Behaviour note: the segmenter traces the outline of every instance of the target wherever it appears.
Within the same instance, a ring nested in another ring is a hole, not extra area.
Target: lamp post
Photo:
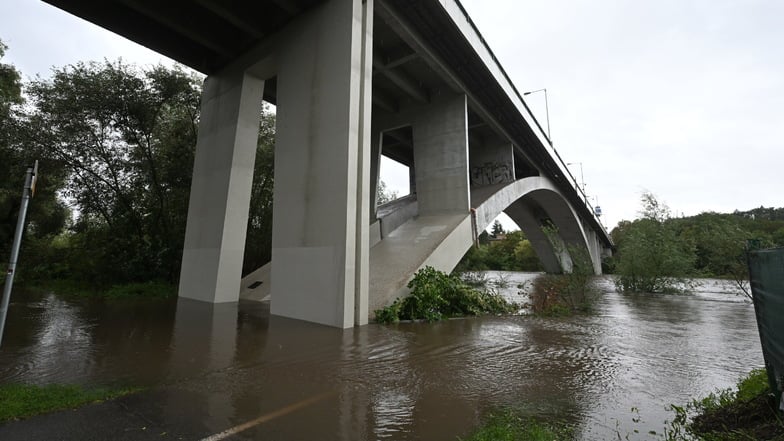
[[[583,163],[581,162],[573,162],[571,163],[567,163],[567,166],[575,165],[579,165],[580,169],[580,179],[581,177],[580,183],[583,193],[585,193],[585,186],[583,170]]]
[[[552,141],[550,128],[549,115],[549,106],[546,87],[542,89],[534,90],[532,91],[524,92],[523,96],[527,96],[534,93],[540,92],[544,92],[545,99],[546,113],[547,133],[548,139],[552,146]]]

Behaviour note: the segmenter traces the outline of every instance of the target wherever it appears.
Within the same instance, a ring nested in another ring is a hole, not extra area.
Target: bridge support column
[[[344,328],[367,322],[369,201],[371,65],[373,0],[330,0],[314,10],[278,52],[277,117],[272,263],[272,314]]]
[[[189,206],[182,265],[179,286],[179,296],[212,303],[234,302],[238,300],[248,214],[264,85],[264,81],[240,72],[211,76],[205,81]]]
[[[415,166],[416,190],[420,216],[424,215],[447,212],[456,212],[467,213],[470,207],[468,160],[467,98],[464,94],[442,98],[431,104],[413,120],[414,159]]]

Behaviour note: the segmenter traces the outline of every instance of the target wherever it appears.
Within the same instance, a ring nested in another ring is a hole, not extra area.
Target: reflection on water
[[[154,409],[166,421],[188,421],[193,433],[212,434],[309,399],[313,402],[242,433],[239,439],[454,439],[469,432],[488,409],[511,405],[529,414],[564,419],[575,423],[583,440],[618,438],[616,432],[646,440],[648,430],[662,431],[668,403],[683,403],[720,387],[727,387],[762,360],[752,306],[730,292],[728,284],[711,280],[691,295],[618,295],[609,279],[601,280],[604,293],[595,316],[548,319],[528,316],[463,319],[431,324],[414,323],[340,330],[269,316],[268,304],[250,303],[211,306],[187,300],[159,302],[65,300],[52,294],[38,295],[17,291],[9,312],[8,326],[0,355],[0,382],[156,385],[159,396]],[[506,296],[517,296],[517,285],[534,276],[527,274],[503,273]],[[642,421],[635,424],[631,407],[637,407]]]

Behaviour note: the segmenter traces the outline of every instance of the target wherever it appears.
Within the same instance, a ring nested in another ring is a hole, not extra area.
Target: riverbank
[[[104,388],[88,389],[74,385],[60,385],[56,384],[44,386],[40,386],[17,384],[0,385],[0,423],[28,418],[34,416],[66,409],[73,409],[88,404],[114,399],[126,395],[137,392],[142,389],[134,388]]]
[[[674,430],[682,428],[701,439],[716,441],[755,440],[766,440],[779,441],[784,440],[784,414],[776,408],[776,401],[769,388],[767,375],[764,369],[756,369],[740,380],[736,389],[727,389],[710,395],[700,400],[696,400],[684,408],[673,406],[677,416],[673,425]],[[695,413],[690,423],[686,422],[688,413]]]
[[[84,281],[68,279],[58,279],[45,281],[36,280],[21,282],[15,285],[15,289],[19,288],[34,292],[55,292],[59,295],[67,297],[83,297],[113,299],[142,298],[149,299],[171,299],[177,296],[177,286],[170,283],[155,281],[102,286],[86,283]]]

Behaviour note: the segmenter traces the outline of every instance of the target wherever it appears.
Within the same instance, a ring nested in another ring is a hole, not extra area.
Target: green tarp
[[[749,268],[752,293],[764,358],[771,387],[776,393],[780,407],[784,405],[782,401],[782,392],[784,388],[784,248],[776,248],[761,250],[752,250],[749,254]]]

